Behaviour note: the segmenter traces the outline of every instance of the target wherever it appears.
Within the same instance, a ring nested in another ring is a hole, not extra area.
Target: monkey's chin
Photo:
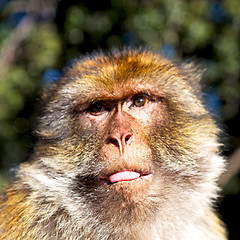
[[[101,183],[106,189],[108,193],[108,195],[112,197],[114,201],[120,201],[125,204],[128,203],[138,203],[144,200],[150,188],[151,183],[153,178],[153,172],[145,173],[140,173],[132,171],[122,171],[113,174],[107,177],[101,177],[99,178]]]

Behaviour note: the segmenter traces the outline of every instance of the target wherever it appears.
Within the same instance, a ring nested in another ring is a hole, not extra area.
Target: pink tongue
[[[119,172],[114,174],[109,177],[109,181],[110,179],[111,183],[113,183],[121,181],[126,181],[133,180],[140,177],[140,173],[132,171],[121,171],[123,172]]]

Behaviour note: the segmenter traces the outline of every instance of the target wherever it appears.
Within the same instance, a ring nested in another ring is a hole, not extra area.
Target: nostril
[[[119,136],[113,135],[111,135],[110,138],[110,143],[111,143],[119,148],[120,154],[124,153],[123,152],[123,146],[126,144],[122,144],[121,140],[120,140]]]
[[[120,139],[117,137],[113,135],[110,137],[110,142],[116,146],[120,146],[121,144]]]
[[[123,142],[127,144],[130,144],[131,140],[132,140],[133,134],[129,133],[126,133],[123,137]]]

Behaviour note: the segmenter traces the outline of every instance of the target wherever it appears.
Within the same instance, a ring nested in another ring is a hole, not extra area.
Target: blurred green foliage
[[[43,24],[39,26],[36,26],[28,37],[21,45],[19,49],[20,53],[16,53],[17,57],[10,66],[7,72],[0,78],[0,123],[1,163],[0,167],[8,167],[22,160],[26,157],[26,149],[28,149],[26,137],[22,135],[30,129],[31,114],[35,111],[33,102],[26,102],[29,101],[33,101],[32,96],[36,95],[41,84],[41,76],[45,69],[55,67],[59,57],[61,46],[55,27],[51,24]],[[26,106],[32,109],[24,109]]]
[[[239,79],[240,69],[240,0],[234,0],[136,0],[76,1],[72,0],[64,1],[57,1],[13,0],[0,3],[0,160],[0,171],[13,167],[22,160],[26,159],[32,146],[33,138],[31,133],[37,120],[35,116],[38,109],[38,101],[41,87],[50,81],[49,70],[57,71],[72,59],[95,49],[106,49],[128,45],[149,47],[177,61],[194,56],[198,63],[207,69],[204,78],[205,91],[210,95],[206,98],[210,108],[229,134],[227,143],[229,147],[224,150],[224,154],[228,155],[240,146],[240,130],[239,126],[240,118],[240,83]],[[240,193],[240,177],[236,176],[228,185],[225,191],[230,194]],[[30,19],[30,30],[20,39],[18,30],[25,19]],[[0,176],[0,187],[5,181],[5,175]]]

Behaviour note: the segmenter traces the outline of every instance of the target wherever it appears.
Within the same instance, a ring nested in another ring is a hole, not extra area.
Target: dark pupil
[[[137,107],[142,107],[145,103],[145,98],[141,97],[139,97],[134,100],[134,105]]]
[[[104,107],[102,103],[96,103],[91,106],[90,111],[94,113],[98,113],[104,110]]]

